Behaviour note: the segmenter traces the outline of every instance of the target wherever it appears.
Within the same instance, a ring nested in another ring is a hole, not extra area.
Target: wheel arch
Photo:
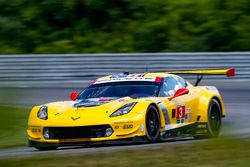
[[[159,106],[158,105],[154,103],[151,103],[148,105],[147,112],[145,112],[145,121],[146,137],[148,142],[152,143],[159,142],[161,139],[160,135],[162,131],[162,123],[161,118],[162,118]],[[148,121],[155,117],[156,116],[152,117],[152,115],[154,115],[157,114],[159,116],[157,122],[154,118],[152,121]],[[153,128],[152,130],[151,123],[151,122],[155,122],[153,123],[152,123]],[[158,125],[158,126],[155,125],[159,124]],[[154,113],[156,114],[153,114]]]
[[[149,104],[148,107],[153,106],[156,108],[160,118],[160,130],[162,131],[165,127],[165,118],[163,112],[161,108],[158,104],[152,102],[152,103]],[[146,118],[146,115],[145,116]]]
[[[204,94],[204,95],[200,97],[199,108],[198,114],[197,114],[200,118],[199,122],[207,122],[208,118],[208,113],[207,115],[209,108],[210,103],[214,98],[219,103],[221,111],[221,117],[225,117],[226,113],[225,114],[224,103],[220,95],[221,94],[212,94],[208,93],[210,94]]]
[[[224,110],[224,104],[222,100],[220,100],[222,99],[216,96],[213,96],[211,99],[211,100],[214,99],[217,101],[218,101],[219,105],[220,105],[221,113],[220,112],[221,116],[221,117],[225,117],[225,110],[224,112],[225,108]]]

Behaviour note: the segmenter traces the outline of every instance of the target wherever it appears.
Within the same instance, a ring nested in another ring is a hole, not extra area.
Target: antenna
[[[123,74],[125,75],[129,75],[129,72],[128,71],[124,71]]]

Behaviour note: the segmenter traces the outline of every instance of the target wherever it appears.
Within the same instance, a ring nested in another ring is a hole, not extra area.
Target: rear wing
[[[227,77],[231,77],[235,76],[235,73],[236,69],[234,68],[231,68],[227,69],[208,69],[192,70],[185,70],[171,71],[166,73],[173,74],[184,74],[193,75],[197,75],[197,79],[195,85],[196,87],[199,84],[202,79],[204,75],[226,75]]]

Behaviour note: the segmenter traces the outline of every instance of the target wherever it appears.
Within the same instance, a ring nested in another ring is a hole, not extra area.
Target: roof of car
[[[157,82],[158,79],[158,82],[160,78],[163,78],[169,76],[174,76],[173,74],[163,73],[130,73],[132,74],[126,73],[120,73],[122,74],[117,74],[105,76],[97,79],[98,80],[95,80],[93,84],[101,83],[112,82],[133,81],[146,81]]]

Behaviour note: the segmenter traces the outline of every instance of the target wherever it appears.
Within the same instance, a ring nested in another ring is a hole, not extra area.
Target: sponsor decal
[[[207,133],[207,130],[205,129],[198,129],[196,132],[196,134],[202,134]]]
[[[128,75],[121,73],[123,74],[115,74],[110,77],[112,78],[124,78],[128,76]]]
[[[117,125],[116,124],[115,129],[119,129],[119,126]]]
[[[179,106],[177,107],[176,118],[179,119],[185,118],[185,106]]]
[[[92,101],[81,101],[81,102],[74,104],[75,109],[76,108],[85,107],[89,107],[98,106],[104,103],[100,102]]]
[[[77,108],[86,107],[92,107],[99,106],[112,101],[118,99],[116,98],[90,98],[92,99],[83,100],[78,102],[73,105],[73,107]]]
[[[132,121],[127,121],[123,122],[114,122],[114,124],[130,124],[134,122]]]
[[[130,100],[127,100],[123,98],[124,99],[119,99],[118,102],[125,103],[129,101]]]
[[[105,83],[114,82],[129,81],[148,81],[155,82],[155,78],[151,78],[137,77],[122,77],[120,78],[112,78],[105,80],[96,81],[95,84]]]
[[[110,98],[99,98],[99,100],[97,101],[101,102],[105,102],[110,101]]]
[[[146,74],[137,73],[139,74],[131,74],[127,76],[129,77],[142,77]]]
[[[198,127],[196,128],[202,129],[206,129],[207,128],[207,124],[200,124],[196,126]]]
[[[186,113],[188,113],[192,110],[190,108],[186,108]]]
[[[123,129],[129,129],[133,128],[133,124],[129,124],[127,125],[126,123],[124,126],[123,124]]]
[[[147,73],[136,73],[132,74],[126,73],[122,73],[120,74],[115,74],[110,77],[110,78],[114,79],[112,78],[131,78],[138,77],[142,77]]]
[[[177,105],[176,114],[176,123],[179,124],[184,123],[185,122],[185,118],[186,114],[185,105]]]
[[[190,116],[191,108],[186,108],[185,121],[185,122],[189,122],[190,120]]]

